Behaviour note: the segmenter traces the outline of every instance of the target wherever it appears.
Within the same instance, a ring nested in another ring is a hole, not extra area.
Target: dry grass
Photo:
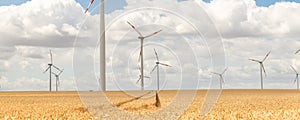
[[[300,119],[300,91],[292,90],[224,90],[214,109],[204,119],[281,119]],[[95,117],[94,114],[90,114],[83,106],[78,96],[77,92],[55,92],[51,93],[45,92],[0,92],[0,119],[38,119],[36,118],[44,119],[105,119],[103,118]],[[155,107],[155,97],[153,93],[149,93],[142,98],[130,96],[122,92],[105,92],[106,95],[111,102],[112,106],[117,106],[117,109],[124,110],[134,114],[135,115],[141,115],[150,114],[156,111],[158,111],[172,104],[173,100],[176,95],[176,91],[163,91],[159,93],[162,108]],[[199,119],[199,111],[207,91],[198,91],[196,96],[190,107],[180,115],[178,115],[182,120],[189,119]],[[106,119],[121,118],[123,117],[118,114],[106,115],[115,111],[111,111],[104,114]],[[174,109],[180,109],[180,103],[175,103]],[[168,120],[168,115],[163,117]],[[124,117],[128,119],[129,117]]]

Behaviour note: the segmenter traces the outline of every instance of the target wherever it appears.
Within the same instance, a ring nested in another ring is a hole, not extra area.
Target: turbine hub
[[[52,66],[52,64],[47,64],[50,66]]]
[[[137,37],[142,40],[143,39],[145,38],[141,36]]]
[[[156,62],[156,64],[159,64],[159,62]]]

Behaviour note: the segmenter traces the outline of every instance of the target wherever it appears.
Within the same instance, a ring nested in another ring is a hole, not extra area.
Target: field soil
[[[113,91],[105,92],[100,100],[98,92],[43,92],[0,92],[0,119],[10,120],[19,119],[89,119],[149,119],[149,117],[155,119],[174,119],[174,118],[183,120],[188,119],[200,120],[199,113],[207,92],[206,90],[200,90],[196,91],[161,91],[158,93],[161,104],[161,107],[156,107],[155,104],[156,100],[155,95],[155,91],[147,91],[143,92],[137,91],[125,91],[127,92]],[[296,90],[223,90],[212,110],[203,118],[208,120],[215,119],[225,120],[230,119],[267,119],[271,120],[278,119],[300,119],[300,91]],[[192,103],[188,104],[184,100],[190,101]],[[183,106],[189,106],[185,110]],[[174,117],[167,118],[172,115]],[[98,102],[101,104],[96,104]]]

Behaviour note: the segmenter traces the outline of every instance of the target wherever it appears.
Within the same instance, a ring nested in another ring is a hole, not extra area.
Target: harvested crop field
[[[131,117],[133,119],[143,119],[148,117],[141,117],[155,112],[162,115],[165,119],[168,119],[168,112],[163,112],[164,108],[168,108],[169,113],[173,113],[181,109],[182,103],[180,102],[175,102],[177,91],[162,91],[159,93],[161,104],[161,108],[157,108],[155,105],[155,92],[150,91],[142,97],[131,96],[127,93],[114,91],[112,92],[105,92],[106,100],[110,101],[110,105],[114,109],[106,109],[104,105],[95,105],[91,107],[91,104],[88,104],[85,96],[81,94],[80,95],[85,102],[83,104],[77,92],[51,92],[53,93],[45,92],[0,92],[0,119],[49,119],[47,118],[58,119],[116,119],[114,118],[127,119]],[[203,119],[300,119],[300,91],[294,90],[223,90],[221,95],[213,110]],[[199,111],[204,100],[207,91],[203,90],[196,91],[196,95],[188,109],[183,110],[182,114],[178,114],[178,119],[199,119]],[[123,116],[115,111],[97,111],[98,107],[108,110],[113,110],[122,111],[127,114],[138,116],[134,118],[131,116]],[[181,95],[186,95],[186,98],[181,97],[181,101],[191,97],[190,91],[186,91]],[[93,97],[101,103],[106,103],[97,97]],[[96,93],[94,92],[87,92],[90,97]],[[131,91],[134,93],[139,93],[139,91]],[[86,109],[84,105],[90,106]]]

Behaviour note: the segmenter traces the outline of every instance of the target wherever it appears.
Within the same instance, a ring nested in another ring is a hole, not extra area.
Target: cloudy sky
[[[200,89],[215,88],[219,86],[218,76],[213,76],[211,72],[221,72],[228,66],[228,70],[224,75],[226,89],[256,89],[260,88],[259,64],[248,60],[250,58],[262,60],[268,51],[272,52],[264,63],[267,75],[264,79],[264,87],[268,89],[293,89],[297,87],[293,82],[295,75],[290,66],[291,65],[300,70],[300,54],[295,55],[294,52],[300,48],[300,14],[300,0],[294,0],[279,1],[275,0],[204,0],[143,0],[105,0],[106,40],[107,86],[108,90],[137,90],[141,88],[136,82],[139,77],[139,70],[138,57],[140,42],[137,38],[138,34],[130,28],[126,21],[131,21],[145,36],[160,29],[164,30],[157,35],[144,40],[144,59],[145,75],[152,77],[145,80],[146,89],[156,89],[156,71],[150,73],[155,64],[154,47],[158,52],[161,62],[172,65],[172,68],[160,66],[160,82],[162,89]],[[94,3],[87,14],[83,14],[85,7],[89,4],[89,0],[53,0],[49,1],[37,0],[0,0],[1,25],[0,34],[0,91],[21,91],[25,90],[44,91],[49,90],[49,72],[43,73],[50,61],[49,56],[49,49],[53,50],[53,63],[64,70],[60,77],[60,90],[93,90],[100,89],[97,80],[99,76],[99,50],[98,46],[99,34],[99,0]],[[53,84],[56,79],[53,75]]]

